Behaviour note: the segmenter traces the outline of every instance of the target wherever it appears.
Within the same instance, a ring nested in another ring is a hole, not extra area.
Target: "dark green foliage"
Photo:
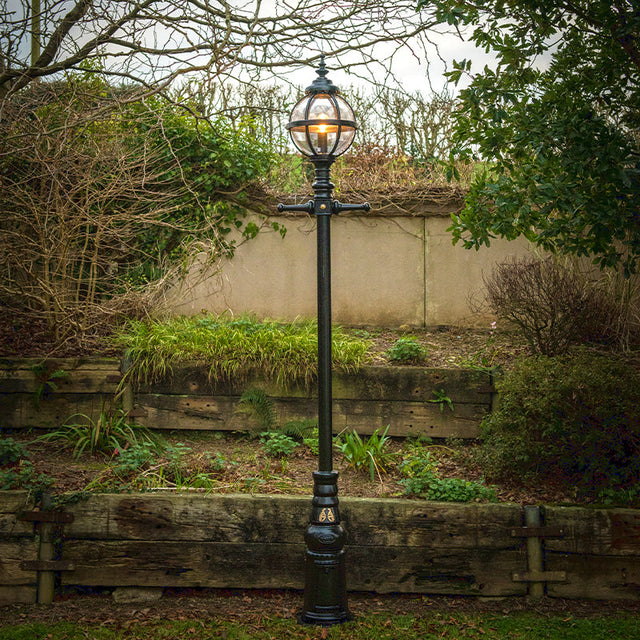
[[[398,339],[395,343],[387,352],[388,357],[392,362],[404,364],[419,364],[425,361],[427,357],[427,349],[422,345],[413,337],[403,337]]]
[[[17,442],[12,438],[3,437],[0,441],[0,467],[7,465],[11,465],[29,457],[28,451],[25,448],[20,442]]]
[[[288,457],[293,451],[299,445],[292,437],[280,432],[272,432],[263,432],[260,436],[260,441],[268,455],[275,457]]]
[[[33,398],[35,406],[38,407],[41,400],[53,392],[58,390],[56,380],[65,379],[69,377],[69,372],[59,369],[51,371],[45,364],[40,363],[32,366],[31,369],[36,377],[38,382]]]
[[[479,482],[471,481],[458,478],[440,478],[437,473],[437,463],[432,457],[428,447],[423,447],[419,444],[414,446],[407,452],[399,466],[403,476],[399,483],[404,486],[406,494],[419,496],[431,501],[451,502],[496,501],[497,497],[494,489]]]
[[[0,490],[26,489],[38,493],[49,487],[53,484],[53,479],[45,474],[35,472],[33,465],[29,460],[21,460],[17,465],[7,469],[0,470]]]
[[[509,478],[525,482],[552,478],[560,484],[587,494],[595,494],[604,489],[625,489],[635,484],[640,476],[640,372],[615,357],[581,351],[574,355],[553,357],[539,356],[520,360],[497,383],[500,399],[498,410],[490,414],[481,425],[483,441],[482,464],[488,477],[499,479]]]
[[[23,445],[12,438],[3,437],[0,441],[0,490],[25,489],[38,493],[53,484],[53,480],[45,474],[36,474],[33,465],[28,459],[30,454]]]
[[[449,75],[450,81],[471,80],[460,92],[460,103],[454,113],[457,157],[487,163],[486,170],[476,174],[463,211],[454,217],[454,239],[476,249],[497,237],[512,239],[522,235],[549,251],[591,256],[600,267],[621,265],[627,274],[635,272],[640,254],[640,229],[637,212],[640,206],[640,54],[640,13],[637,2],[592,2],[588,0],[492,0],[485,2],[451,0],[421,1],[417,4],[443,22],[466,30],[475,44],[496,56],[498,63],[473,75],[472,60],[457,61]]]

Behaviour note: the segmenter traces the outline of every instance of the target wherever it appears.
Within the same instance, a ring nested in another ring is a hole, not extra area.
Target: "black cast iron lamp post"
[[[278,205],[278,211],[304,211],[317,217],[317,290],[318,312],[318,413],[319,447],[318,470],[313,473],[314,484],[311,519],[305,535],[306,555],[304,606],[299,618],[302,623],[328,625],[343,623],[351,617],[347,604],[344,552],[345,532],[340,523],[337,493],[338,473],[333,470],[332,451],[331,296],[330,223],[331,216],[345,210],[369,210],[369,204],[346,205],[332,199],[333,185],[330,181],[330,168],[336,157],[344,153],[352,143],[357,127],[352,109],[339,94],[338,89],[328,78],[323,55],[314,81],[293,109],[287,126],[294,144],[315,166],[314,199],[303,205]]]

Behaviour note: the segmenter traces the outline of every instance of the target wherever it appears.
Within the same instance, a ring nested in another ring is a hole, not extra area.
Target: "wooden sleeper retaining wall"
[[[511,504],[450,504],[401,499],[369,499],[342,497],[340,505],[343,524],[347,531],[347,586],[350,591],[401,592],[496,597],[526,595],[536,583],[552,597],[640,600],[640,510],[545,507],[541,527],[524,527],[523,507]],[[304,536],[311,503],[307,497],[259,495],[97,494],[63,507],[65,521],[57,556],[49,567],[59,571],[62,584],[98,587],[146,587],[302,588],[303,584]],[[34,601],[37,578],[33,562],[39,557],[34,525],[21,519],[21,513],[29,509],[26,492],[0,492],[0,597],[5,600]],[[532,566],[531,540],[542,549],[542,567]]]
[[[389,436],[423,435],[434,437],[476,438],[482,417],[490,410],[493,397],[492,379],[487,373],[460,369],[433,369],[418,367],[383,367],[365,366],[357,373],[348,375],[335,372],[333,378],[333,422],[336,433],[348,427],[363,435],[389,426]],[[238,430],[246,428],[247,419],[235,412],[239,398],[248,388],[261,388],[272,398],[281,424],[292,419],[309,418],[317,415],[316,390],[299,385],[286,388],[259,378],[239,383],[210,383],[205,367],[188,364],[174,369],[171,376],[154,384],[126,389],[122,397],[136,423],[156,429]],[[103,406],[111,402],[121,377],[121,361],[114,359],[78,359],[50,359],[44,363],[48,372],[63,370],[68,376],[55,379],[56,390],[47,390],[38,403],[35,395],[47,376],[34,375],[33,366],[42,362],[35,359],[5,359],[0,361],[0,427],[20,428],[24,426],[57,427],[76,413],[95,417]],[[447,405],[435,402],[436,392],[445,394],[451,401],[453,410]]]

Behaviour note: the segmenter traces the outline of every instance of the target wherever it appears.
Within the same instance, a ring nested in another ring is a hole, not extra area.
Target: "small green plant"
[[[297,419],[291,420],[282,425],[278,424],[275,408],[273,402],[262,389],[248,389],[242,395],[236,409],[237,412],[246,415],[256,422],[259,435],[263,436],[265,432],[276,432],[301,442],[310,435],[317,426],[317,419]]]
[[[46,397],[51,393],[58,390],[57,381],[68,378],[70,373],[62,369],[58,369],[51,371],[45,364],[41,363],[32,366],[31,369],[36,377],[38,384],[34,392],[33,401],[37,409],[41,400]]]
[[[315,432],[317,436],[317,419],[313,418],[304,418],[302,419],[295,419],[288,421],[283,425],[278,427],[278,430],[283,433],[290,436],[298,441],[303,441],[311,436]]]
[[[453,402],[442,388],[441,390],[433,390],[434,398],[429,400],[429,402],[439,404],[441,413],[445,412],[444,411],[444,407],[447,406],[453,413],[454,409]]]
[[[277,420],[275,409],[273,402],[262,389],[256,389],[252,388],[244,391],[240,399],[236,408],[236,412],[247,416],[256,422],[260,431],[270,431],[275,428]]]
[[[212,472],[217,473],[223,472],[227,469],[229,465],[237,465],[237,462],[229,462],[220,452],[216,452],[212,457],[210,454],[205,454],[205,458],[207,462],[208,466]]]
[[[22,459],[18,464],[8,469],[0,470],[0,490],[4,490],[25,489],[39,493],[53,485],[54,480],[45,474],[36,474],[33,465],[30,461]]]
[[[4,438],[0,440],[0,467],[8,465],[13,465],[21,460],[29,457],[29,453],[21,443],[16,441],[12,438]]]
[[[156,457],[156,446],[150,442],[146,441],[144,442],[137,442],[125,449],[121,450],[115,455],[116,463],[114,469],[117,474],[128,474],[142,470],[148,463]]]
[[[496,501],[497,497],[494,489],[486,486],[482,483],[455,478],[440,478],[437,473],[437,463],[433,458],[431,452],[415,445],[404,457],[399,466],[400,470],[405,477],[399,481],[408,495],[418,495],[428,500],[450,502],[470,502],[475,500]]]
[[[255,476],[250,476],[242,479],[242,484],[245,491],[253,492],[257,490],[266,483],[266,479]]]
[[[307,436],[303,438],[303,442],[305,446],[307,446],[314,455],[319,455],[319,430],[317,426],[312,428],[310,432]]]
[[[260,441],[268,455],[275,457],[288,457],[299,444],[294,439],[287,435],[279,432],[263,432],[260,436]]]
[[[404,454],[402,459],[399,464],[399,469],[402,475],[408,478],[415,478],[430,477],[434,476],[437,467],[437,463],[433,458],[432,453],[420,445],[416,444]]]
[[[396,362],[404,364],[419,364],[423,362],[427,359],[428,353],[427,349],[422,345],[413,337],[402,337],[397,340],[394,345],[387,350],[387,355],[392,362]]]
[[[185,479],[180,488],[185,489],[203,489],[209,492],[215,490],[219,483],[218,479],[210,474],[202,472],[199,472]]]
[[[376,473],[380,476],[387,471],[393,457],[387,450],[390,440],[387,434],[389,427],[388,425],[382,433],[377,428],[368,439],[363,440],[356,431],[348,431],[341,435],[337,443],[338,447],[348,464],[358,471],[368,470],[372,481]]]
[[[85,451],[91,453],[101,453],[110,456],[121,452],[131,445],[141,442],[148,442],[155,445],[154,439],[146,428],[130,424],[127,420],[127,415],[123,410],[109,411],[104,406],[96,420],[84,414],[73,414],[64,425],[39,437],[38,440],[45,441],[62,441],[73,445],[73,456],[78,459]]]
[[[185,458],[192,449],[180,441],[174,444],[166,446],[163,453],[163,457],[167,460],[166,471],[163,466],[163,471],[176,483],[182,483],[185,476]]]

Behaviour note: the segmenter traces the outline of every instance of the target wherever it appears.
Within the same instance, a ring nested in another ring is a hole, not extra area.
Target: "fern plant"
[[[278,424],[274,403],[267,395],[264,390],[252,388],[244,391],[236,408],[237,412],[245,415],[255,421],[257,428],[253,431],[258,435],[262,435],[266,432],[276,432],[299,441],[309,437],[317,426],[317,419],[296,419],[288,421],[283,425]]]
[[[33,402],[36,408],[39,408],[40,401],[51,393],[58,390],[58,386],[56,381],[68,378],[70,373],[62,369],[58,369],[51,371],[45,364],[39,363],[30,368],[38,380],[38,384],[34,392],[33,398]]]
[[[262,389],[252,389],[244,390],[236,408],[236,412],[245,415],[257,423],[259,432],[272,431],[275,427],[277,422],[275,408],[273,402]]]

